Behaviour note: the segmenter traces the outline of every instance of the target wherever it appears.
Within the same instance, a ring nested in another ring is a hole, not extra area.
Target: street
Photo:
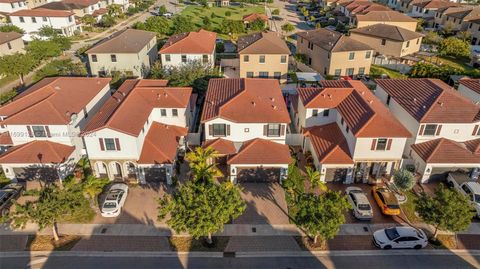
[[[88,268],[100,268],[104,269],[113,268],[117,269],[130,268],[250,268],[274,269],[283,268],[289,269],[324,268],[396,268],[400,269],[413,268],[433,269],[452,268],[458,269],[463,268],[480,268],[478,261],[480,253],[476,252],[474,257],[467,253],[455,254],[436,250],[438,251],[394,251],[387,253],[380,251],[338,252],[314,256],[310,254],[299,257],[294,255],[290,257],[280,254],[258,257],[255,253],[238,258],[226,258],[208,254],[202,256],[189,257],[185,255],[179,257],[160,255],[153,253],[111,253],[83,254],[79,256],[71,252],[59,254],[52,257],[41,256],[32,258],[28,256],[19,257],[15,255],[7,256],[9,253],[3,253],[0,258],[0,268]]]

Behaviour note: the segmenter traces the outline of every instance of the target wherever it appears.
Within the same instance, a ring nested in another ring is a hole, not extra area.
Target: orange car
[[[398,201],[393,192],[388,189],[384,187],[376,186],[375,185],[372,189],[373,196],[376,202],[380,208],[383,214],[388,215],[400,215],[400,207]]]

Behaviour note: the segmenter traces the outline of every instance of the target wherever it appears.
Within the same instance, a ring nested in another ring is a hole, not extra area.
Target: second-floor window
[[[185,55],[181,55],[181,59],[182,63],[186,63],[187,61],[187,56]]]
[[[47,137],[47,130],[46,132],[45,126],[31,126],[34,138],[35,137]]]
[[[350,52],[349,55],[349,60],[354,60],[355,56],[355,52]]]
[[[117,58],[115,54],[111,54],[110,57],[111,55],[111,61],[113,62],[117,62]]]
[[[226,136],[226,124],[213,124],[213,133],[212,135],[216,137],[221,137]]]
[[[318,110],[317,109],[313,109],[312,112],[312,116],[314,117],[318,116]]]
[[[7,42],[7,46],[10,51],[12,48],[11,43],[9,42]]]
[[[170,62],[171,60],[171,55],[167,54],[166,56],[165,54],[165,60],[166,62]]]
[[[282,63],[286,63],[287,61],[287,56],[286,55],[282,55],[281,58],[280,62]]]
[[[247,72],[246,74],[247,78],[253,78],[254,77],[254,73],[252,72]]]
[[[47,17],[43,17],[43,21],[46,22],[47,22]]]
[[[408,48],[410,44],[410,41],[407,41],[406,46]]]
[[[280,124],[268,124],[267,131],[267,136],[280,136]]]
[[[249,62],[249,55],[244,55],[243,58],[244,63],[245,62]]]
[[[203,63],[208,63],[209,62],[208,55],[203,55],[202,58]]]
[[[382,39],[381,42],[381,44],[382,46],[386,45],[386,39]]]
[[[31,17],[32,23],[36,23],[36,18],[35,17]]]
[[[24,21],[24,17],[19,17],[19,21],[22,23],[26,22]]]
[[[259,63],[265,63],[265,55],[260,55],[259,58]]]
[[[178,117],[178,110],[176,109],[172,109],[172,116],[174,117]]]
[[[329,115],[329,111],[331,111],[329,109],[325,109],[323,112],[323,116],[326,117],[330,116]]]
[[[166,117],[167,116],[166,109],[162,109],[160,110],[161,116],[162,117]]]
[[[388,142],[388,139],[382,138],[376,140],[376,144],[374,148],[374,150],[378,151],[382,151],[387,150],[388,144],[387,146]]]
[[[119,151],[121,150],[120,147],[119,139],[117,138],[107,138],[103,139],[103,145],[103,147],[101,141],[102,139],[100,139],[101,146],[101,150],[114,151]]]
[[[90,57],[92,57],[92,62],[97,62],[97,55],[94,54]]]
[[[426,124],[422,135],[427,136],[432,136],[436,135],[437,125],[435,124]]]
[[[368,59],[371,57],[371,51],[367,51],[366,54],[365,58]]]

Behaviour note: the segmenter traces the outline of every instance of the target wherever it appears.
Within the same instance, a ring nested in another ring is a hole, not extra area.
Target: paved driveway
[[[243,190],[241,195],[248,205],[243,215],[236,219],[233,223],[238,224],[289,224],[288,211],[283,188],[277,183],[242,183]]]

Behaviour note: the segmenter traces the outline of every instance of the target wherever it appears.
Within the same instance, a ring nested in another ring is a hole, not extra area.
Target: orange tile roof
[[[376,79],[377,84],[384,90],[403,108],[414,118],[421,123],[470,123],[480,121],[480,105],[477,105],[440,80],[427,78],[419,78],[417,79]]]
[[[240,78],[242,79],[228,78],[210,79],[207,92],[205,99],[201,122],[205,122],[212,119],[221,118],[235,122],[246,123],[289,123],[290,119],[278,80],[272,79]]]
[[[68,160],[71,155],[75,149],[75,147],[49,141],[44,141],[37,140],[9,148],[6,152],[0,155],[0,163],[4,164],[8,163],[29,164],[55,164],[62,163]]]
[[[166,87],[167,80],[127,80],[121,86],[105,103],[90,121],[85,129],[84,134],[105,128],[116,130],[136,137],[142,129],[148,117],[154,108],[187,108],[190,102],[192,88],[188,87]]]
[[[204,142],[202,147],[205,148],[210,147],[212,148],[220,154],[225,155],[235,154],[237,151],[232,141],[220,138],[216,138],[218,139],[208,140]]]
[[[108,9],[106,8],[100,8],[96,10],[95,10],[92,15],[92,16],[96,17],[97,16],[103,15],[108,13]]]
[[[254,13],[250,13],[252,14],[244,15],[243,17],[243,21],[253,22],[254,21],[258,19],[265,21],[265,22],[268,21],[268,16],[267,16],[264,14]]]
[[[354,163],[350,153],[348,145],[346,140],[338,126],[336,122],[325,125],[312,127],[305,130],[304,135],[307,137],[309,137],[314,149],[319,162],[322,164],[352,164]]]
[[[171,125],[162,124],[157,122],[153,122],[144,140],[141,154],[137,163],[142,164],[170,164],[174,162],[176,156],[178,143],[181,137],[187,135],[188,130],[182,127]]]
[[[56,10],[41,8],[38,8],[34,9],[30,9],[20,10],[12,13],[8,16],[23,16],[42,17],[68,17],[73,15],[75,14],[71,11],[61,10]]]
[[[290,164],[292,160],[288,145],[282,144],[268,140],[258,138],[244,142],[238,153],[229,158],[227,162],[229,164],[265,164],[263,165],[272,164]]]
[[[93,98],[99,94],[101,90],[108,86],[112,78],[62,77],[55,77],[51,78],[46,78],[35,84],[19,95],[11,102],[0,107],[0,115],[8,117],[1,123],[5,125],[14,124],[42,124],[61,125],[70,123],[72,114],[79,114]]]
[[[179,54],[183,53],[200,54],[210,54],[214,52],[216,44],[216,33],[201,29],[197,32],[191,32],[179,34],[171,36],[159,51],[160,54]]]
[[[299,97],[301,98],[302,102],[306,108],[334,108],[338,106],[346,97],[352,93],[353,89],[349,88],[298,88]]]
[[[459,163],[473,163],[477,164],[480,163],[480,153],[476,147],[477,151],[473,152],[471,150],[467,145],[472,146],[476,145],[478,148],[479,139],[469,141],[462,143],[451,140],[444,138],[440,138],[438,139],[432,140],[425,142],[412,145],[411,148],[427,163],[450,163],[454,164]]]
[[[6,132],[0,133],[0,145],[13,145],[13,141],[12,140],[9,132],[8,131]]]

